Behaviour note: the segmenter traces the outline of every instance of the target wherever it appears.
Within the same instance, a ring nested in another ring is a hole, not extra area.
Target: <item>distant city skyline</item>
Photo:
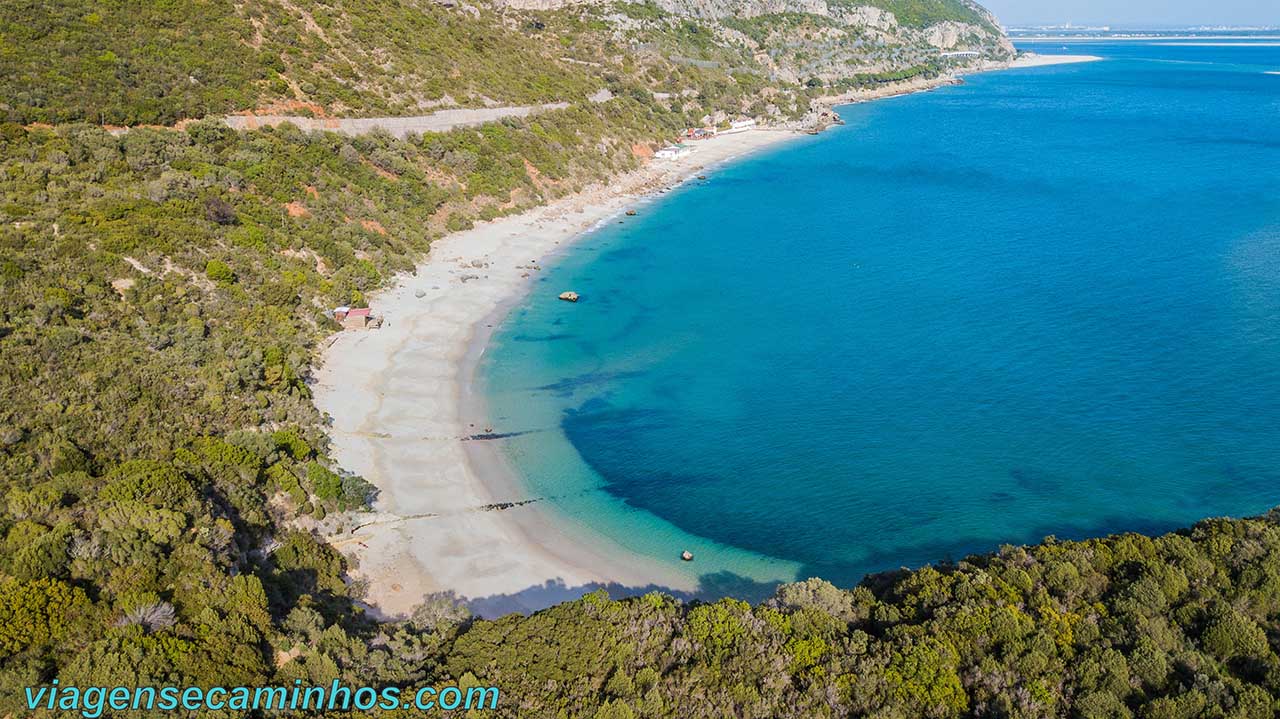
[[[1170,27],[1204,25],[1259,26],[1280,26],[1280,3],[1270,3],[1252,0],[1128,0],[1120,4],[1111,0],[978,0],[1007,26],[1055,24]]]

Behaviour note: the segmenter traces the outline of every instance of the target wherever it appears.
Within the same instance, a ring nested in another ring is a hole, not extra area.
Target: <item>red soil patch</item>
[[[290,217],[303,217],[311,215],[308,209],[298,201],[294,201],[283,205]]]
[[[323,118],[327,116],[327,112],[324,106],[316,103],[299,100],[280,100],[260,108],[242,114],[249,115],[285,115],[298,114],[303,111],[310,111],[316,118]]]
[[[393,181],[398,181],[399,176],[378,166],[367,160],[362,160],[362,162],[380,176]]]
[[[361,220],[361,224],[364,229],[370,231],[375,232],[381,235],[386,235],[387,233],[386,229],[376,220],[369,220]]]

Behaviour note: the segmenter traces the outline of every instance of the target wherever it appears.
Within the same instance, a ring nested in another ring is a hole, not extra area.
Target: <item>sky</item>
[[[1280,26],[1280,0],[979,0],[980,4],[992,10],[1005,26],[1032,24],[1060,24],[1068,22],[1074,24],[1159,27],[1201,25],[1255,25]]]

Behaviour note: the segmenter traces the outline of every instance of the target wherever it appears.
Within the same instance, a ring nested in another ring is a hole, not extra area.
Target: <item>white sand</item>
[[[1036,67],[1064,64],[1072,64],[1099,61],[1101,57],[1090,55],[1044,55],[1033,53],[1025,53],[1008,64],[1009,69]]]
[[[582,548],[540,519],[535,505],[486,512],[485,505],[526,499],[499,466],[476,471],[477,452],[468,452],[463,438],[486,428],[466,426],[461,410],[475,361],[500,311],[520,296],[535,271],[527,269],[604,219],[617,214],[644,195],[673,184],[715,164],[800,135],[784,131],[754,130],[695,143],[695,153],[675,160],[655,161],[609,185],[519,215],[499,219],[437,241],[415,274],[402,277],[393,288],[370,299],[375,314],[386,318],[381,329],[341,332],[326,351],[314,385],[316,406],[333,417],[332,454],[341,466],[366,478],[380,490],[376,510],[355,532],[331,536],[330,542],[358,560],[357,576],[369,582],[368,601],[384,616],[404,615],[427,594],[450,590],[465,598],[512,597],[507,603],[488,601],[499,609],[537,608],[581,593],[583,586],[612,583],[691,590],[686,579],[636,557],[618,562],[618,547]]]

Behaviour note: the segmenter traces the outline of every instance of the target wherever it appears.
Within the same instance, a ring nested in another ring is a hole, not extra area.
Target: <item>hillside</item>
[[[768,603],[686,602],[659,593],[616,602],[597,594],[526,617],[474,621],[448,596],[431,597],[408,620],[379,623],[368,618],[345,558],[322,540],[325,521],[366,507],[375,490],[331,461],[308,381],[318,345],[337,328],[325,309],[364,298],[413,265],[442,233],[552,200],[636,167],[646,152],[684,128],[746,114],[777,122],[805,117],[818,97],[945,74],[966,62],[942,53],[971,50],[986,59],[1007,59],[1012,49],[989,14],[964,0],[666,0],[632,3],[244,0],[101,2],[50,0],[0,5],[0,312],[0,714],[25,717],[24,687],[60,680],[62,685],[246,685],[345,682],[351,685],[498,684],[504,695],[498,711],[475,716],[571,717],[1257,717],[1274,715],[1280,693],[1280,530],[1275,517],[1206,523],[1158,539],[1133,535],[1014,548],[948,565],[876,576],[849,590],[817,580],[781,587]],[[238,132],[209,116],[255,111],[333,117],[404,116],[445,108],[567,103],[483,126],[409,135],[304,133],[292,125]]]
[[[568,4],[554,0],[516,0],[496,5],[410,0],[254,0],[199,0],[176,7],[165,1],[85,3],[79,0],[5,3],[0,13],[0,118],[21,123],[86,121],[113,125],[172,124],[178,120],[254,110],[282,109],[334,116],[409,115],[446,107],[581,101],[605,87],[617,94],[648,91],[695,97],[704,112],[713,101],[721,111],[760,98],[765,87],[782,94],[784,115],[806,94],[796,81],[942,69],[941,50],[978,50],[993,58],[1008,56],[1010,47],[985,12],[961,0],[885,0],[865,5],[784,0],[739,3],[716,0]]]
[[[880,9],[812,5],[804,15],[782,1],[727,17],[723,3],[664,9],[654,4],[575,5],[538,10],[406,2],[329,5],[195,3],[180,16],[163,3],[85,5],[62,1],[0,7],[0,95],[13,122],[0,132],[0,240],[2,263],[0,457],[10,487],[26,490],[74,471],[102,479],[128,459],[164,460],[202,436],[233,440],[269,459],[268,432],[295,430],[323,455],[324,435],[304,382],[318,342],[336,327],[322,309],[355,302],[413,264],[439,234],[553,199],[635,167],[647,150],[684,128],[743,114],[774,120],[804,116],[819,94],[942,72],[945,61],[924,35],[962,19],[975,22],[962,45],[999,58],[1006,42],[981,11],[955,1],[905,5],[917,20],[946,11],[949,19],[927,26],[900,25]],[[288,127],[239,133],[191,116],[268,106],[321,115],[430,110],[450,103],[479,105],[557,100],[568,107],[474,127],[395,139],[382,132],[347,138]],[[313,483],[272,470],[246,480],[253,491],[283,491],[280,518],[336,505],[321,500]],[[184,118],[184,131],[138,128],[116,136],[84,122],[172,122]],[[801,48],[831,49],[816,60]]]

